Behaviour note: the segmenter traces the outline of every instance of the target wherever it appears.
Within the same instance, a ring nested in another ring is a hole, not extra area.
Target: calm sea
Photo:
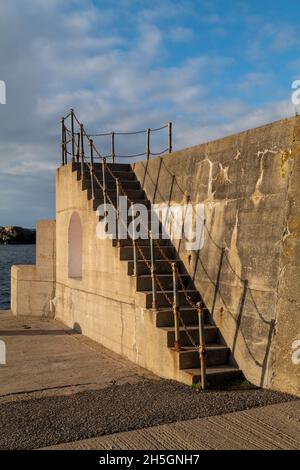
[[[10,270],[12,265],[17,264],[35,264],[35,245],[0,245],[0,309],[10,309]]]

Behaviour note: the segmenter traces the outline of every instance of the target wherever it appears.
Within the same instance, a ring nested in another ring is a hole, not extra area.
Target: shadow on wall
[[[241,278],[231,264],[226,251],[224,247],[219,246],[213,238],[206,224],[204,222],[204,229],[214,247],[220,251],[220,259],[216,279],[212,278],[200,255],[200,250],[195,252],[195,264],[191,276],[194,284],[198,266],[203,272],[205,277],[213,287],[214,293],[211,308],[208,308],[213,319],[217,300],[219,298],[226,310],[234,321],[236,326],[233,337],[232,350],[233,356],[235,351],[238,335],[242,336],[245,346],[252,360],[257,367],[261,369],[260,380],[260,387],[264,384],[271,345],[275,327],[275,319],[266,320],[257,305],[253,294],[255,290],[248,286],[248,280]],[[249,343],[243,330],[243,315],[245,308],[246,302],[251,302],[251,305],[261,323],[268,328],[267,343],[263,359],[261,362],[257,360],[256,354],[252,352]],[[162,167],[170,175],[170,190],[167,203],[170,207],[175,186],[181,194],[184,201],[187,201],[187,192],[179,184],[174,174],[170,172],[164,161],[161,156],[156,178],[154,180],[148,170],[149,161],[141,163],[144,169],[144,174],[141,183],[144,190],[147,177],[153,186],[153,192],[152,203],[156,202],[157,196],[164,200],[163,196],[159,190],[159,180],[161,175]],[[226,261],[229,268],[242,286],[242,292],[237,312],[233,312],[228,305],[221,290],[222,280],[222,269]],[[181,246],[181,239],[177,251],[180,256]],[[189,198],[189,202],[194,202]]]

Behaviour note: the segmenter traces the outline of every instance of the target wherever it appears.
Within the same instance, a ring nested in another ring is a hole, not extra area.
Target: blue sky
[[[5,0],[0,3],[0,80],[5,80],[7,87],[7,104],[0,107],[0,225],[34,226],[37,219],[54,217],[55,192],[55,169],[60,160],[59,143],[59,119],[72,106],[88,129],[103,131],[119,130],[123,131],[158,126],[171,120],[174,124],[175,148],[182,148],[295,114],[295,108],[290,101],[292,80],[300,78],[300,7],[297,1],[233,1],[119,0],[115,1],[93,0],[26,0]],[[120,153],[126,152],[131,144],[138,151],[133,143],[120,143]]]

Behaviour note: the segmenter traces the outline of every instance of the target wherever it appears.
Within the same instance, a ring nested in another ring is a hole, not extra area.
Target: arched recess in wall
[[[78,213],[74,212],[71,217],[69,225],[68,234],[68,276],[71,278],[82,278],[82,226],[80,217]]]

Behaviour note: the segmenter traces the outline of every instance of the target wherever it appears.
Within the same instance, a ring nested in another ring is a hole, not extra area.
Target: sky
[[[55,218],[55,170],[60,163],[60,119],[72,107],[89,132],[131,131],[160,126],[172,120],[174,132],[174,150],[194,145],[295,114],[296,109],[291,100],[291,83],[300,77],[300,5],[298,0],[240,1],[236,0],[32,0],[0,0],[0,79],[6,83],[6,105],[0,104],[0,225],[16,225],[31,227],[40,219]],[[118,141],[119,154],[143,152],[141,141]],[[107,143],[101,141],[96,143],[100,151],[104,150]],[[164,145],[164,134],[158,144]]]

